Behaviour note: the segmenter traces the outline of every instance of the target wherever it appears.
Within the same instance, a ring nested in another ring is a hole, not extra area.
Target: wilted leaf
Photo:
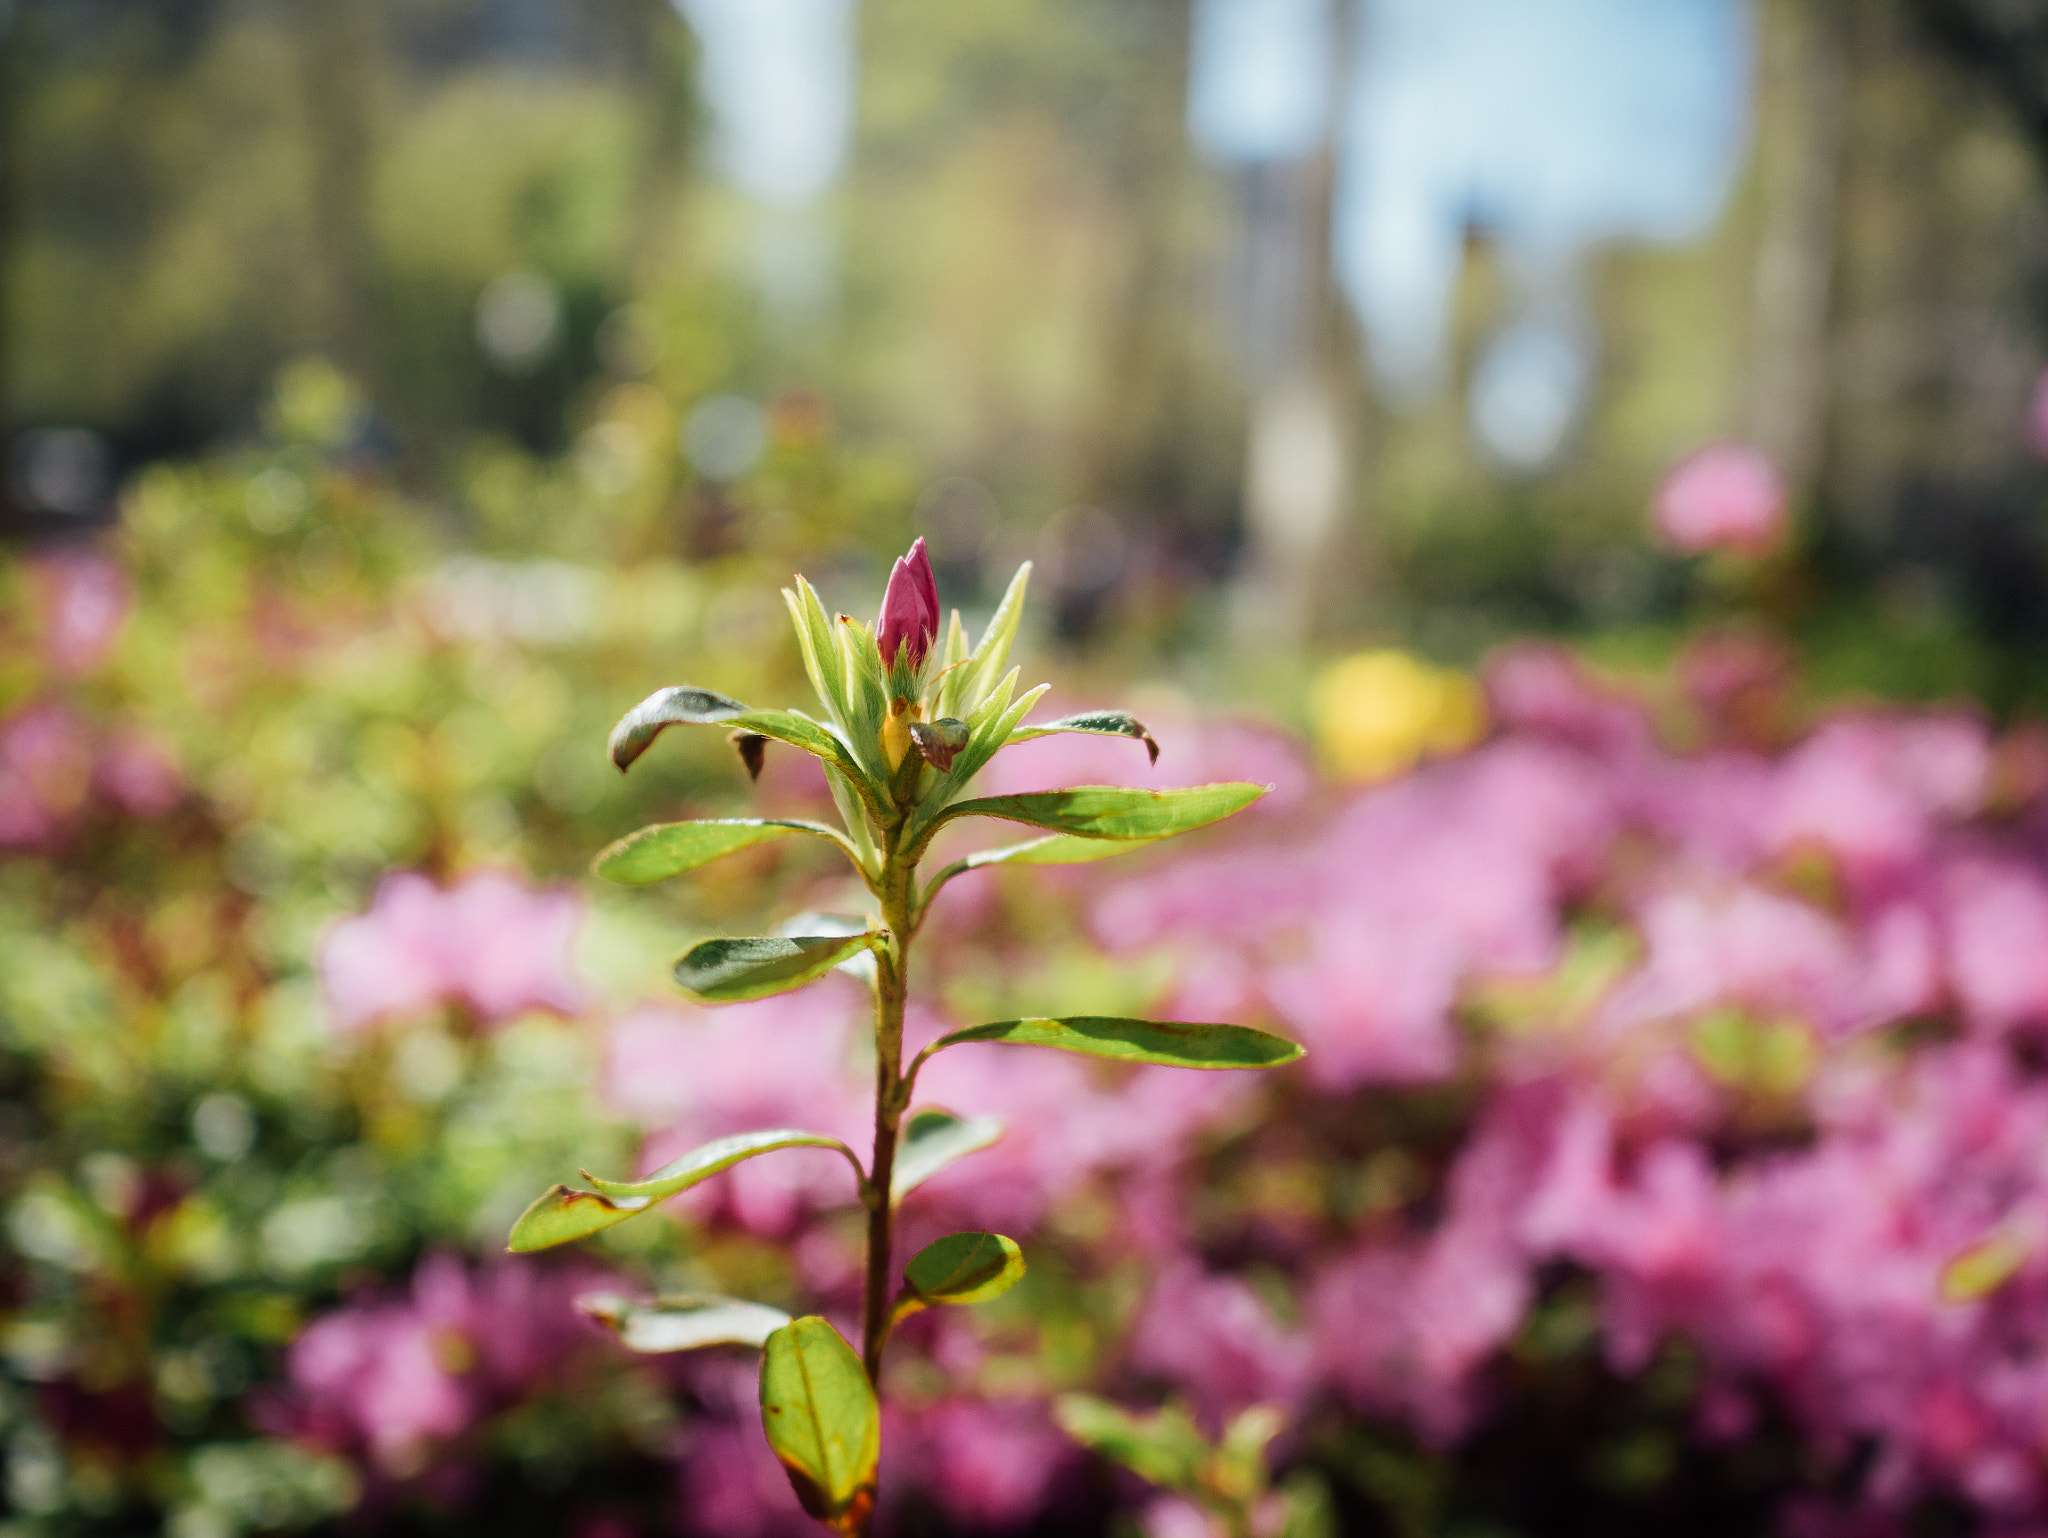
[[[970,1304],[990,1299],[1009,1289],[1025,1274],[1025,1264],[1017,1243],[1004,1236],[981,1230],[949,1234],[920,1250],[906,1265],[905,1278],[908,1290],[920,1304]]]
[[[1148,753],[1148,762],[1156,764],[1160,752],[1159,745],[1144,725],[1128,713],[1116,711],[1100,711],[1077,714],[1046,723],[1020,726],[1010,733],[1008,743],[1019,743],[1059,733],[1074,733],[1119,736],[1143,741]]]
[[[1003,1124],[995,1118],[984,1116],[964,1119],[934,1107],[914,1111],[905,1121],[893,1168],[891,1200],[900,1201],[905,1194],[960,1158],[993,1144],[1003,1133]]]
[[[926,1055],[949,1046],[973,1042],[996,1042],[1047,1047],[1121,1061],[1205,1069],[1253,1069],[1280,1066],[1304,1055],[1299,1044],[1253,1028],[1235,1025],[1152,1021],[1113,1017],[1070,1017],[1062,1019],[1034,1018],[995,1022],[951,1032],[926,1050]]]
[[[788,1313],[770,1306],[712,1294],[673,1295],[649,1300],[610,1294],[595,1294],[577,1298],[577,1309],[615,1332],[628,1349],[645,1354],[668,1353],[726,1344],[762,1346],[770,1334],[791,1322]]]
[[[970,815],[988,816],[1025,823],[1055,832],[1093,839],[1153,840],[1191,831],[1239,812],[1267,793],[1269,787],[1235,782],[1155,791],[1132,788],[1090,786],[1054,791],[974,799],[949,807],[937,822]]]
[[[771,1151],[794,1147],[823,1147],[838,1151],[852,1163],[858,1181],[866,1180],[856,1155],[838,1139],[794,1129],[775,1129],[734,1135],[705,1144],[668,1163],[642,1181],[614,1182],[587,1176],[595,1190],[581,1190],[558,1184],[538,1198],[514,1225],[507,1246],[514,1254],[536,1251],[580,1239],[633,1217],[743,1160]]]
[[[707,1003],[727,1003],[758,999],[807,984],[863,949],[870,943],[865,933],[849,936],[756,937],[706,940],[694,947],[674,964],[673,974],[678,985]]]
[[[873,1505],[880,1448],[880,1422],[877,1402],[859,1358],[826,1319],[809,1315],[774,1331],[766,1342],[759,1390],[765,1433],[804,1510],[842,1534],[861,1532]]]
[[[650,825],[625,836],[602,851],[591,863],[594,875],[624,885],[647,885],[700,867],[732,852],[799,831],[831,838],[831,831],[819,825],[793,820],[767,819],[717,819]]]

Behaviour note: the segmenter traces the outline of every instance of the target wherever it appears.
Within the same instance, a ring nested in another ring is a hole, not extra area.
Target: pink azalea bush
[[[571,947],[581,915],[581,902],[567,890],[533,890],[505,872],[479,871],[444,889],[418,873],[400,872],[381,881],[368,911],[333,924],[319,948],[319,975],[335,1029],[355,1031],[382,1019],[453,1002],[469,1010],[483,1025],[499,1024],[531,1009],[574,1014],[585,996],[573,970]]]

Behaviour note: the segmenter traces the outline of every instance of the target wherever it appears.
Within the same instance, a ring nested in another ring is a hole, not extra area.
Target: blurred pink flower
[[[791,1127],[840,1137],[858,1149],[872,1137],[872,1076],[862,1074],[853,1055],[854,1030],[863,1017],[864,992],[852,978],[837,977],[800,992],[709,1011],[677,1003],[646,1003],[617,1020],[610,1029],[602,1092],[613,1110],[654,1130],[642,1151],[642,1167],[649,1170],[715,1137],[766,1128]],[[743,1225],[760,1233],[785,1234],[806,1210],[845,1205],[855,1195],[844,1159],[830,1151],[802,1149],[744,1162],[682,1200],[697,1207],[720,1203]]]
[[[580,1347],[600,1344],[598,1332],[574,1310],[573,1300],[597,1280],[589,1271],[547,1270],[527,1262],[494,1262],[473,1270],[444,1252],[426,1257],[415,1271],[408,1295],[387,1301],[347,1306],[322,1316],[303,1330],[286,1355],[290,1395],[284,1415],[305,1434],[338,1450],[359,1451],[382,1473],[404,1478],[423,1472],[441,1445],[460,1437],[483,1416],[524,1397]]]
[[[95,785],[105,797],[133,817],[148,820],[166,815],[185,797],[185,781],[174,754],[161,739],[139,730],[125,729],[111,734],[102,744],[94,770]]]
[[[125,574],[112,560],[91,551],[67,550],[35,557],[28,564],[38,614],[40,650],[46,666],[61,676],[76,677],[94,670],[110,650],[126,620],[132,598]]]
[[[1133,1363],[1143,1371],[1159,1374],[1188,1395],[1213,1433],[1238,1412],[1257,1403],[1292,1404],[1308,1389],[1310,1366],[1310,1341],[1281,1327],[1248,1284],[1235,1277],[1204,1273],[1190,1261],[1176,1260],[1158,1277],[1136,1325],[1131,1344]]]
[[[1788,495],[1776,465],[1762,450],[1741,442],[1722,442],[1699,450],[1676,463],[1658,486],[1653,502],[1653,522],[1659,534],[1677,550],[1690,554],[1719,548],[1754,554],[1771,545],[1784,525]]]
[[[2048,1026],[2048,878],[2037,866],[1989,854],[1974,854],[1953,860],[1944,873],[1946,932],[1952,985],[1968,1022],[1979,1031],[2000,1032],[2019,1026]]]
[[[1762,821],[1766,838],[1779,851],[1815,846],[1840,860],[1851,877],[1878,874],[1923,856],[1941,828],[1975,812],[1984,798],[1991,761],[1988,734],[1980,721],[1961,715],[1843,714],[1823,723],[1780,762],[1774,803]]]
[[[86,806],[92,779],[92,750],[85,723],[68,708],[51,700],[25,705],[0,722],[0,847],[43,847],[63,839]]]
[[[1059,1480],[1081,1461],[1078,1446],[1053,1425],[1042,1402],[1016,1399],[982,1400],[952,1398],[894,1419],[889,1438],[897,1464],[891,1478],[927,1493],[962,1532],[995,1534],[1028,1526],[1043,1513]]]
[[[332,924],[320,945],[317,967],[335,1028],[346,1031],[453,1000],[467,1006],[486,1024],[498,1024],[532,1008],[573,1015],[582,1005],[584,995],[572,969],[571,945],[582,911],[580,900],[568,890],[533,890],[508,874],[484,871],[443,890],[418,873],[395,873],[381,881],[368,912]]]

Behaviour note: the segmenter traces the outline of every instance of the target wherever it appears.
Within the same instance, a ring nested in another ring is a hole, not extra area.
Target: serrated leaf
[[[1000,1120],[986,1116],[962,1118],[938,1108],[925,1108],[912,1112],[905,1122],[892,1173],[892,1200],[900,1202],[907,1193],[959,1159],[994,1144],[1005,1131]]]
[[[594,1190],[583,1190],[557,1184],[530,1205],[515,1224],[507,1241],[510,1253],[528,1253],[581,1239],[652,1209],[661,1202],[746,1159],[768,1152],[795,1147],[823,1147],[838,1151],[852,1164],[857,1180],[865,1184],[865,1175],[853,1150],[835,1138],[795,1129],[772,1129],[729,1136],[701,1146],[668,1163],[643,1180],[625,1183],[586,1176]]]
[[[852,936],[822,936],[719,938],[700,942],[674,964],[673,976],[680,987],[705,1003],[734,1003],[765,997],[809,984],[871,943],[865,933]]]
[[[1025,1273],[1025,1264],[1017,1243],[1004,1236],[984,1231],[968,1231],[947,1235],[920,1250],[906,1265],[905,1281],[911,1295],[922,1304],[966,1305],[991,1299],[1012,1287]]]
[[[809,1514],[846,1536],[864,1531],[873,1505],[880,1449],[880,1421],[878,1403],[857,1355],[827,1320],[809,1315],[774,1331],[765,1342],[760,1391],[763,1424],[771,1449],[784,1467],[800,1503]]]
[[[1298,1044],[1253,1028],[1235,1025],[1152,1021],[1113,1017],[1070,1017],[1066,1018],[1031,1018],[994,1022],[949,1033],[926,1050],[927,1054],[951,1046],[974,1042],[993,1042],[1046,1047],[1119,1061],[1203,1069],[1257,1069],[1277,1066],[1299,1059],[1305,1050]]]
[[[1116,711],[1098,711],[1072,715],[1045,723],[1019,726],[1009,734],[1007,743],[1018,743],[1061,733],[1119,736],[1142,741],[1147,749],[1149,763],[1156,763],[1160,752],[1159,745],[1144,725],[1128,713]]]
[[[969,800],[950,807],[934,821],[934,826],[964,816],[987,816],[1029,824],[1053,832],[1094,839],[1154,840],[1189,832],[1235,814],[1264,796],[1271,787],[1239,782],[1160,790],[1094,786]]]
[[[651,825],[624,836],[602,851],[592,862],[592,874],[623,885],[646,885],[690,871],[738,850],[800,832],[831,838],[832,831],[820,825],[799,820],[765,819],[708,819]]]
[[[661,1354],[728,1344],[761,1347],[772,1332],[791,1323],[791,1315],[770,1306],[713,1294],[672,1295],[649,1300],[614,1294],[593,1294],[576,1299],[577,1309],[615,1332],[627,1349],[644,1354]]]
[[[1183,1492],[1197,1486],[1210,1446],[1188,1413],[1174,1404],[1146,1416],[1133,1415],[1110,1402],[1089,1394],[1067,1393],[1054,1400],[1054,1419],[1068,1435],[1154,1484]]]

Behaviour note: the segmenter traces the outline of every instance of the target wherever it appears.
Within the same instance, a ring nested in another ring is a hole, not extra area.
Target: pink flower
[[[907,555],[896,560],[876,624],[876,639],[884,664],[892,668],[907,649],[909,666],[913,673],[921,670],[939,629],[940,609],[935,577],[922,536],[916,538]]]
[[[40,645],[44,662],[57,674],[73,677],[90,672],[105,658],[126,620],[131,600],[128,582],[118,566],[104,556],[81,550],[69,550],[36,558],[28,563],[40,618]]]
[[[1158,1278],[1139,1320],[1132,1340],[1133,1361],[1141,1370],[1161,1375],[1189,1394],[1212,1429],[1218,1429],[1237,1412],[1260,1402],[1292,1403],[1307,1389],[1310,1369],[1309,1341],[1282,1328],[1248,1285],[1235,1277],[1205,1274],[1191,1262],[1178,1261]]]
[[[573,1015],[584,998],[573,971],[570,948],[582,912],[579,900],[567,890],[536,891],[499,872],[479,872],[444,891],[416,872],[388,875],[380,884],[368,912],[331,925],[319,949],[318,970],[336,1029],[356,1030],[388,1016],[416,1012],[450,1000],[468,1006],[486,1024],[500,1023],[532,1008]]]
[[[441,1445],[463,1436],[481,1417],[526,1395],[582,1345],[599,1343],[597,1331],[576,1313],[572,1300],[593,1284],[593,1275],[500,1260],[474,1271],[446,1253],[428,1256],[415,1272],[408,1295],[386,1301],[346,1306],[314,1320],[294,1341],[286,1358],[290,1391],[285,1417],[315,1439],[341,1450],[361,1450],[381,1472],[401,1478],[422,1472]]]
[[[1984,797],[1991,761],[1988,735],[1980,722],[1963,715],[1843,714],[1824,723],[1781,762],[1775,805],[1763,817],[1764,836],[1780,851],[1811,845],[1839,858],[1853,877],[1893,870],[1923,854],[1940,828],[1975,811]]]
[[[147,820],[164,816],[178,805],[185,793],[184,777],[170,749],[157,737],[137,730],[116,731],[103,743],[94,772],[95,784],[102,794],[131,816]]]
[[[895,1476],[926,1491],[962,1531],[994,1534],[1028,1526],[1044,1511],[1059,1479],[1079,1462],[1078,1447],[1051,1423],[1043,1404],[1035,1401],[947,1399],[905,1418],[891,1429],[900,1464]]]
[[[1701,449],[1673,466],[1659,485],[1652,505],[1655,528],[1675,549],[1690,554],[1719,548],[1754,554],[1768,547],[1776,538],[1786,517],[1787,493],[1776,466],[1763,451],[1742,442],[1724,442]]]
[[[90,792],[92,768],[91,748],[84,723],[63,705],[47,701],[27,705],[0,722],[0,846],[31,847],[52,844],[64,838],[83,810]]]
[[[1956,859],[1945,872],[1946,928],[1952,984],[1968,1021],[1979,1030],[1999,1032],[2023,1025],[2048,1025],[2048,878],[2034,865],[1983,853]]]

